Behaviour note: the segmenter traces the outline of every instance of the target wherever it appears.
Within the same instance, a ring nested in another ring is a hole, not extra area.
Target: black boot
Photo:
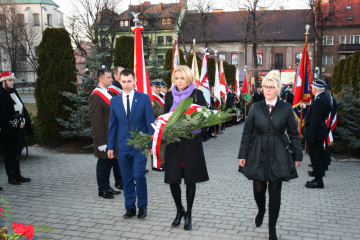
[[[184,217],[185,222],[184,225],[184,230],[188,231],[192,229],[191,213],[189,213],[187,212]]]
[[[185,214],[185,212],[184,208],[179,209],[181,210],[177,210],[177,213],[175,218],[172,224],[172,227],[176,227],[180,225],[181,219]]]
[[[275,227],[273,228],[269,228],[269,240],[278,240],[276,233],[276,228]]]

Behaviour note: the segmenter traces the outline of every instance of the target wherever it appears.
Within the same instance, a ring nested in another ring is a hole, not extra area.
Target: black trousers
[[[309,154],[312,166],[313,166],[313,171],[315,178],[320,179],[325,175],[324,160],[324,142],[322,141],[316,141],[312,142],[309,142]]]
[[[20,168],[19,159],[17,158],[18,144],[15,142],[8,142],[4,143],[4,162],[6,171],[6,175],[7,173],[9,179],[18,178],[20,177]]]
[[[105,191],[109,189],[110,187],[110,181],[109,181],[112,165],[113,167],[113,163],[112,159],[106,158],[103,159],[99,158],[97,163],[96,172],[98,187],[99,192]]]
[[[121,184],[122,186],[123,182],[120,169],[119,165],[118,160],[117,158],[113,158],[112,161],[113,173],[116,186],[117,185]]]

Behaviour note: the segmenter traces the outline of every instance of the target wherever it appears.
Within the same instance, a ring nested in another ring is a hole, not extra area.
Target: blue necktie
[[[130,114],[130,104],[129,95],[125,96],[127,97],[127,117],[129,120]]]

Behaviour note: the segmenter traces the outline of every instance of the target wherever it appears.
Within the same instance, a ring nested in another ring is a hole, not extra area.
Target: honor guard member
[[[111,86],[110,85],[109,89],[115,96],[121,93],[122,92],[122,88],[120,82],[120,74],[121,72],[124,68],[121,66],[115,66],[113,70],[113,75],[114,79]],[[115,187],[121,190],[123,190],[123,182],[117,158],[113,158],[115,159],[112,159],[113,165],[113,173],[115,181]]]
[[[156,119],[161,115],[164,114],[164,104],[165,102],[163,98],[161,96],[160,98],[161,85],[161,81],[157,80],[155,80],[151,82],[151,87],[154,103],[153,108],[155,120]]]
[[[4,146],[4,160],[6,172],[8,176],[8,184],[19,185],[23,182],[28,182],[32,179],[23,177],[20,171],[19,156],[19,148],[21,148],[21,139],[23,135],[24,127],[31,133],[32,131],[29,115],[20,97],[14,87],[15,79],[11,71],[1,73],[0,83],[1,81],[0,94],[0,126],[1,130],[0,134],[0,138]],[[2,190],[1,186],[0,190]]]
[[[111,86],[110,85],[109,90],[115,94],[116,95],[120,94],[122,92],[122,88],[120,84],[120,74],[121,72],[124,68],[120,66],[116,66],[115,68],[114,66],[113,73],[114,79]]]
[[[165,94],[166,94],[168,90],[167,87],[167,83],[166,85],[165,81],[162,80],[160,86],[160,94],[159,94],[165,101]]]
[[[97,73],[98,86],[94,89],[88,100],[90,109],[90,118],[91,124],[93,131],[93,136],[94,154],[98,159],[96,170],[97,179],[98,187],[98,195],[106,199],[110,199],[114,198],[113,194],[114,195],[120,194],[122,192],[113,190],[110,186],[110,181],[109,181],[111,169],[113,165],[112,159],[109,159],[107,155],[107,136],[109,123],[110,111],[110,101],[114,95],[108,88],[112,83],[111,74],[109,70],[101,69]]]
[[[130,132],[133,128],[145,133],[153,134],[154,130],[151,125],[155,120],[149,95],[138,92],[134,90],[135,80],[135,75],[133,71],[129,69],[124,69],[120,75],[123,92],[111,100],[109,125],[108,134],[108,157],[114,159],[114,151],[117,146],[118,153],[118,160],[124,183],[124,192],[126,213],[123,218],[130,218],[136,215],[136,203],[139,209],[137,218],[145,218],[147,215],[147,207],[148,203],[146,178],[145,173],[147,158],[142,152],[132,146],[127,145],[128,139],[131,137]],[[135,187],[134,179],[137,182]]]
[[[313,175],[315,178],[304,185],[308,188],[324,188],[323,177],[325,173],[324,166],[324,142],[327,137],[328,133],[328,129],[325,123],[326,120],[329,115],[331,109],[330,104],[330,100],[325,93],[326,83],[318,78],[314,78],[314,80],[311,86],[312,94],[314,95],[314,99],[311,104],[306,115],[305,120],[305,138],[308,142],[310,159],[313,167]]]

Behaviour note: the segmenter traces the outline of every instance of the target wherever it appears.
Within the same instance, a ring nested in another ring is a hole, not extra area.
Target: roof
[[[14,0],[15,2],[15,4],[44,4],[53,5],[57,7],[59,7],[59,5],[57,5],[54,1],[50,0]],[[0,2],[4,2],[3,0]]]
[[[188,12],[186,13],[181,28],[181,34],[185,43],[191,43],[193,38],[198,42],[202,43],[206,40],[209,42],[242,42],[246,41],[246,35],[249,36],[250,30],[246,25],[249,18],[249,11],[238,11],[234,12],[219,12],[207,13],[207,22],[205,29],[206,39],[203,37],[204,28],[201,23],[200,13]],[[311,19],[310,10],[307,9],[303,10],[266,10],[266,24],[261,32],[262,38],[265,42],[274,41],[305,41],[305,25],[311,23]],[[309,39],[310,41],[314,39],[313,35],[310,31]],[[200,24],[192,24],[195,22]]]

